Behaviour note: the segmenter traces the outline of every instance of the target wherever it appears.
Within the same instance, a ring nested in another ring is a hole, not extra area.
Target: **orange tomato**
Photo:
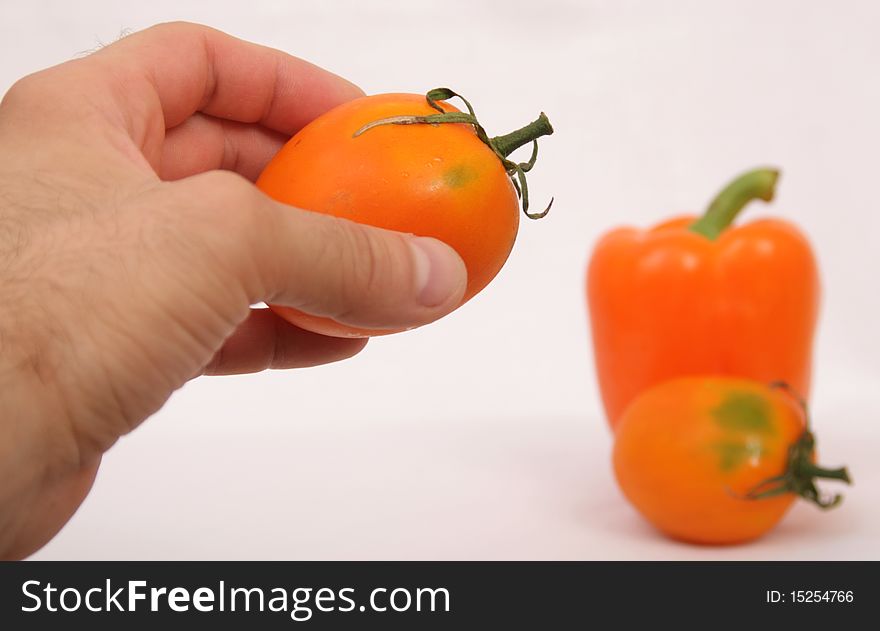
[[[320,212],[388,229],[437,238],[454,248],[466,264],[468,279],[463,302],[469,300],[496,276],[511,252],[519,224],[519,198],[508,171],[496,152],[478,137],[473,125],[458,123],[428,124],[383,124],[364,130],[365,125],[391,117],[437,115],[423,94],[384,94],[360,98],[342,105],[316,119],[291,138],[267,166],[257,181],[257,186],[278,201],[308,210]],[[387,334],[395,331],[359,329],[283,306],[271,305],[275,311],[297,326],[325,335],[353,337]],[[458,112],[453,106],[441,101],[437,103],[446,112]]]
[[[850,481],[845,469],[827,470],[814,465],[814,438],[808,430],[805,408],[786,390],[739,378],[688,377],[669,381],[649,389],[634,400],[624,412],[617,427],[613,457],[615,476],[624,495],[650,523],[672,538],[703,544],[733,544],[757,538],[777,525],[798,495],[825,507],[836,505],[839,495],[830,501],[820,497],[813,481],[818,477]]]

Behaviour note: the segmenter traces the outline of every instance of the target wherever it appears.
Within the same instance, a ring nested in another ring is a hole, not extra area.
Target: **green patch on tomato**
[[[767,401],[761,396],[746,392],[731,392],[719,406],[712,410],[712,415],[716,423],[724,429],[733,432],[756,432],[770,434],[775,433],[775,428],[771,419],[771,410]]]
[[[752,441],[737,442],[731,441],[720,441],[712,445],[713,450],[717,453],[720,459],[719,466],[721,470],[726,472],[735,470],[750,460],[755,460],[760,458],[766,452],[760,443]]]
[[[451,188],[461,188],[473,181],[477,179],[476,174],[472,168],[464,164],[459,164],[445,171],[443,175],[443,179],[446,185]]]

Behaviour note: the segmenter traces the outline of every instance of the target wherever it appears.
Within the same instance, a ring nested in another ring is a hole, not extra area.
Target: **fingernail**
[[[415,273],[418,302],[423,306],[433,308],[445,303],[454,295],[463,291],[466,280],[465,268],[460,258],[447,246],[436,239],[423,237],[416,237],[409,240],[415,263]]]

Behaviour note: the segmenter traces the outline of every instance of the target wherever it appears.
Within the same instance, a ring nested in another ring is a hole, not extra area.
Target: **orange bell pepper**
[[[818,310],[819,284],[816,262],[806,238],[792,223],[773,219],[759,219],[734,228],[731,224],[739,212],[752,199],[772,200],[778,172],[772,169],[759,169],[743,174],[720,192],[701,218],[687,217],[673,219],[648,230],[621,228],[604,235],[595,247],[587,273],[587,294],[598,379],[607,417],[613,429],[627,405],[646,388],[675,377],[699,375],[744,377],[763,382],[784,381],[806,398],[810,390],[812,343]]]

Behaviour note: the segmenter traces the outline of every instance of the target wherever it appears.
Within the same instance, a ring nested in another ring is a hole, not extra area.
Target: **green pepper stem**
[[[502,156],[506,158],[515,150],[543,136],[553,134],[554,131],[547,116],[542,112],[536,120],[519,129],[504,135],[491,138],[490,143]]]
[[[742,174],[729,184],[716,196],[703,216],[690,225],[690,230],[711,240],[716,239],[726,228],[730,226],[742,209],[751,201],[755,199],[761,199],[768,202],[773,200],[775,188],[779,175],[779,170],[772,168],[760,168]]]

